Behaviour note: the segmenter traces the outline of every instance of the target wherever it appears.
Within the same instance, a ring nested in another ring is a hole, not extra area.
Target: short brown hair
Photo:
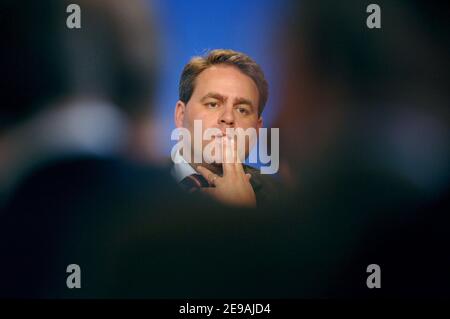
[[[261,115],[268,98],[268,85],[263,72],[259,65],[248,56],[245,54],[233,50],[223,49],[218,49],[208,52],[206,55],[193,57],[185,67],[182,72],[179,84],[179,100],[187,104],[193,93],[195,86],[195,80],[201,72],[214,65],[223,64],[233,66],[237,68],[243,73],[251,78],[255,83],[258,89],[259,97],[258,114]]]

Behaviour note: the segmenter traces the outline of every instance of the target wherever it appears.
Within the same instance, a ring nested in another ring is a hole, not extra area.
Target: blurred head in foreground
[[[380,294],[401,296],[418,295],[424,296],[449,294],[448,276],[443,265],[448,266],[448,258],[442,243],[447,241],[448,207],[450,142],[448,85],[446,17],[442,6],[424,1],[377,1],[381,11],[381,29],[369,29],[366,24],[368,2],[354,1],[314,1],[304,0],[290,10],[291,18],[278,42],[282,49],[276,52],[282,56],[284,80],[280,113],[275,127],[280,127],[280,160],[284,162],[280,170],[285,182],[294,189],[288,198],[300,220],[316,221],[309,227],[316,230],[319,238],[310,241],[317,250],[338,269],[335,292],[360,296],[376,296]],[[386,285],[382,289],[370,291],[363,282],[366,266],[375,262],[381,266]]]
[[[329,180],[341,173],[364,169],[399,177],[422,192],[438,194],[448,186],[449,174],[449,119],[447,86],[449,82],[446,68],[445,17],[439,6],[420,1],[382,1],[378,3],[381,9],[381,29],[369,29],[366,24],[368,3],[357,1],[348,1],[344,4],[338,4],[331,1],[302,1],[291,13],[291,22],[286,24],[285,34],[280,41],[284,73],[282,109],[276,126],[280,126],[282,156],[285,177],[291,185],[301,189],[308,188],[309,183]]]
[[[25,3],[9,0],[2,4],[3,18],[0,23],[2,35],[0,63],[3,71],[0,79],[2,90],[0,114],[0,191],[10,189],[35,166],[54,158],[81,153],[87,153],[104,156],[118,154],[137,159],[150,157],[152,142],[149,132],[151,104],[153,93],[153,84],[156,76],[157,54],[154,28],[149,18],[147,5],[140,1],[111,1],[97,0],[76,2],[79,8],[80,28],[68,28],[73,19],[73,11],[68,10],[70,1],[47,0],[39,3]]]

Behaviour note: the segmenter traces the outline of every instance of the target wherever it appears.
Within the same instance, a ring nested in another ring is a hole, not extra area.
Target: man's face
[[[241,128],[245,130],[249,128],[254,128],[257,132],[262,125],[262,119],[258,114],[258,109],[259,95],[257,87],[254,81],[235,67],[226,65],[216,65],[210,67],[199,74],[195,82],[195,87],[192,96],[186,105],[180,101],[177,102],[175,114],[175,121],[178,128],[183,127],[189,130],[193,139],[194,137],[194,120],[201,120],[203,132],[209,128],[217,128],[225,134],[227,128]],[[247,157],[249,152],[249,146],[246,142],[245,156]],[[202,149],[212,141],[204,140]]]

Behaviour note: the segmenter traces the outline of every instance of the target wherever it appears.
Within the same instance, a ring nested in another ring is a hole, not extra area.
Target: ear
[[[258,132],[259,132],[259,129],[262,128],[263,124],[263,118],[261,115],[258,119],[256,127]]]
[[[175,109],[174,118],[175,126],[178,128],[184,127],[184,125],[183,125],[186,107],[185,103],[179,100],[180,101],[177,101]]]

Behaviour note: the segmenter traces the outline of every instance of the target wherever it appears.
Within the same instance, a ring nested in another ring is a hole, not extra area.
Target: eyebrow
[[[206,94],[206,95],[201,98],[201,102],[203,102],[207,99],[209,98],[213,98],[218,100],[222,102],[224,102],[227,98],[224,96],[218,93],[214,92],[210,92]]]
[[[204,101],[209,98],[213,98],[223,102],[227,100],[227,97],[226,97],[219,93],[214,92],[210,92],[201,98],[201,102],[205,102]],[[244,104],[249,106],[252,108],[254,107],[253,102],[248,99],[241,97],[236,97],[233,102],[234,105],[239,104]]]
[[[252,102],[248,99],[240,97],[236,98],[235,97],[234,104],[244,104],[250,106],[252,108],[254,107]]]

